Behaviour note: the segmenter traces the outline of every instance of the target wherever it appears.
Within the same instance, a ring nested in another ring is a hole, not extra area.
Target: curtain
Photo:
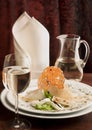
[[[4,57],[7,54],[13,51],[13,47],[12,30],[12,26],[17,18],[25,11],[31,16],[33,16],[46,27],[50,34],[50,65],[54,65],[55,61],[59,54],[59,44],[56,39],[57,36],[61,34],[72,33],[80,35],[82,40],[83,39],[86,40],[89,44],[91,50],[92,48],[92,30],[91,32],[92,24],[92,1],[90,0],[4,0],[0,0],[0,45],[0,69],[2,69]],[[92,60],[91,55],[92,57],[92,52],[90,52],[90,56],[86,65],[84,69],[85,72],[92,72]],[[81,55],[84,56],[84,51],[86,50],[82,47],[81,51]]]

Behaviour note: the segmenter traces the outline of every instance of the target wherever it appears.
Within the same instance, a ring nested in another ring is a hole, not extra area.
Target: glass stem
[[[19,104],[18,99],[18,92],[15,96],[15,124],[18,125],[20,123],[19,120],[18,107],[18,102]]]

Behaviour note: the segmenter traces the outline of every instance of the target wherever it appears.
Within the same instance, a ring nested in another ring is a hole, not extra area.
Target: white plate
[[[46,115],[53,114],[51,115],[58,114],[69,114],[75,112],[77,112],[81,110],[85,109],[91,105],[92,105],[92,87],[88,85],[83,83],[70,80],[69,81],[67,80],[66,82],[69,86],[70,90],[72,91],[75,96],[76,93],[78,97],[79,96],[81,97],[78,103],[76,102],[75,106],[71,109],[72,108],[67,107],[64,109],[60,111],[47,111],[37,110],[33,108],[30,104],[30,102],[25,102],[21,100],[19,100],[19,109],[21,109],[21,110],[33,113],[42,114],[48,114]],[[15,104],[14,96],[9,92],[7,95],[7,99],[10,104],[13,105]],[[25,93],[28,91],[32,90],[37,89],[37,80],[33,80],[31,84],[31,87],[28,88]],[[90,96],[90,100],[89,98]]]
[[[82,116],[91,112],[92,112],[92,105],[89,107],[88,107],[85,109],[81,111],[69,114],[63,114],[65,115],[60,114],[56,115],[48,115],[48,116],[44,114],[31,113],[30,111],[30,113],[25,111],[19,110],[19,114],[31,117],[39,118],[50,119],[62,119],[71,118],[75,117]],[[4,106],[8,109],[14,112],[14,107],[8,103],[6,98],[8,91],[5,89],[4,89],[1,94],[1,101]]]

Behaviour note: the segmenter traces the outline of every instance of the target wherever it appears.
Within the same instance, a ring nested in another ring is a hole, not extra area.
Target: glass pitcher
[[[73,34],[63,34],[65,35],[61,35],[56,38],[59,39],[60,45],[61,45],[59,57],[57,59],[55,63],[55,67],[56,66],[62,69],[64,73],[65,78],[68,79],[72,79],[77,81],[81,81],[83,76],[83,68],[84,68],[87,61],[90,53],[90,49],[88,43],[84,40],[80,40],[80,36]],[[85,54],[84,59],[80,59],[79,50],[79,48],[81,44],[84,44],[85,48]]]

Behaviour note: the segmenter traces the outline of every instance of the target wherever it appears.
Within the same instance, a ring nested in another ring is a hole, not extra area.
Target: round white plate
[[[31,117],[39,118],[50,119],[60,119],[71,118],[81,116],[89,113],[92,112],[92,105],[83,110],[78,112],[67,114],[65,114],[61,115],[63,114],[53,115],[49,115],[41,114],[33,113],[29,112],[31,113],[25,111],[19,110],[19,114]],[[1,94],[1,101],[4,106],[8,109],[14,112],[14,106],[13,106],[7,102],[6,96],[7,96],[8,91],[5,89],[4,89]]]
[[[79,97],[80,97],[79,101],[75,103],[73,107],[72,108],[72,109],[68,107],[64,108],[63,110],[57,111],[47,111],[37,110],[33,108],[30,104],[30,102],[25,102],[21,100],[19,100],[19,109],[25,111],[33,113],[42,114],[52,115],[57,114],[69,114],[75,112],[81,111],[81,110],[85,109],[91,105],[92,105],[92,87],[86,84],[79,82],[78,82],[71,80],[67,80],[66,83],[68,84],[69,88],[75,96],[76,94],[78,98]],[[9,103],[14,106],[15,102],[14,95],[13,97],[12,93],[9,92],[7,95],[7,97],[6,97]],[[33,80],[31,84],[31,87],[28,88],[25,93],[28,91],[32,90],[37,89],[37,84],[36,80]]]

